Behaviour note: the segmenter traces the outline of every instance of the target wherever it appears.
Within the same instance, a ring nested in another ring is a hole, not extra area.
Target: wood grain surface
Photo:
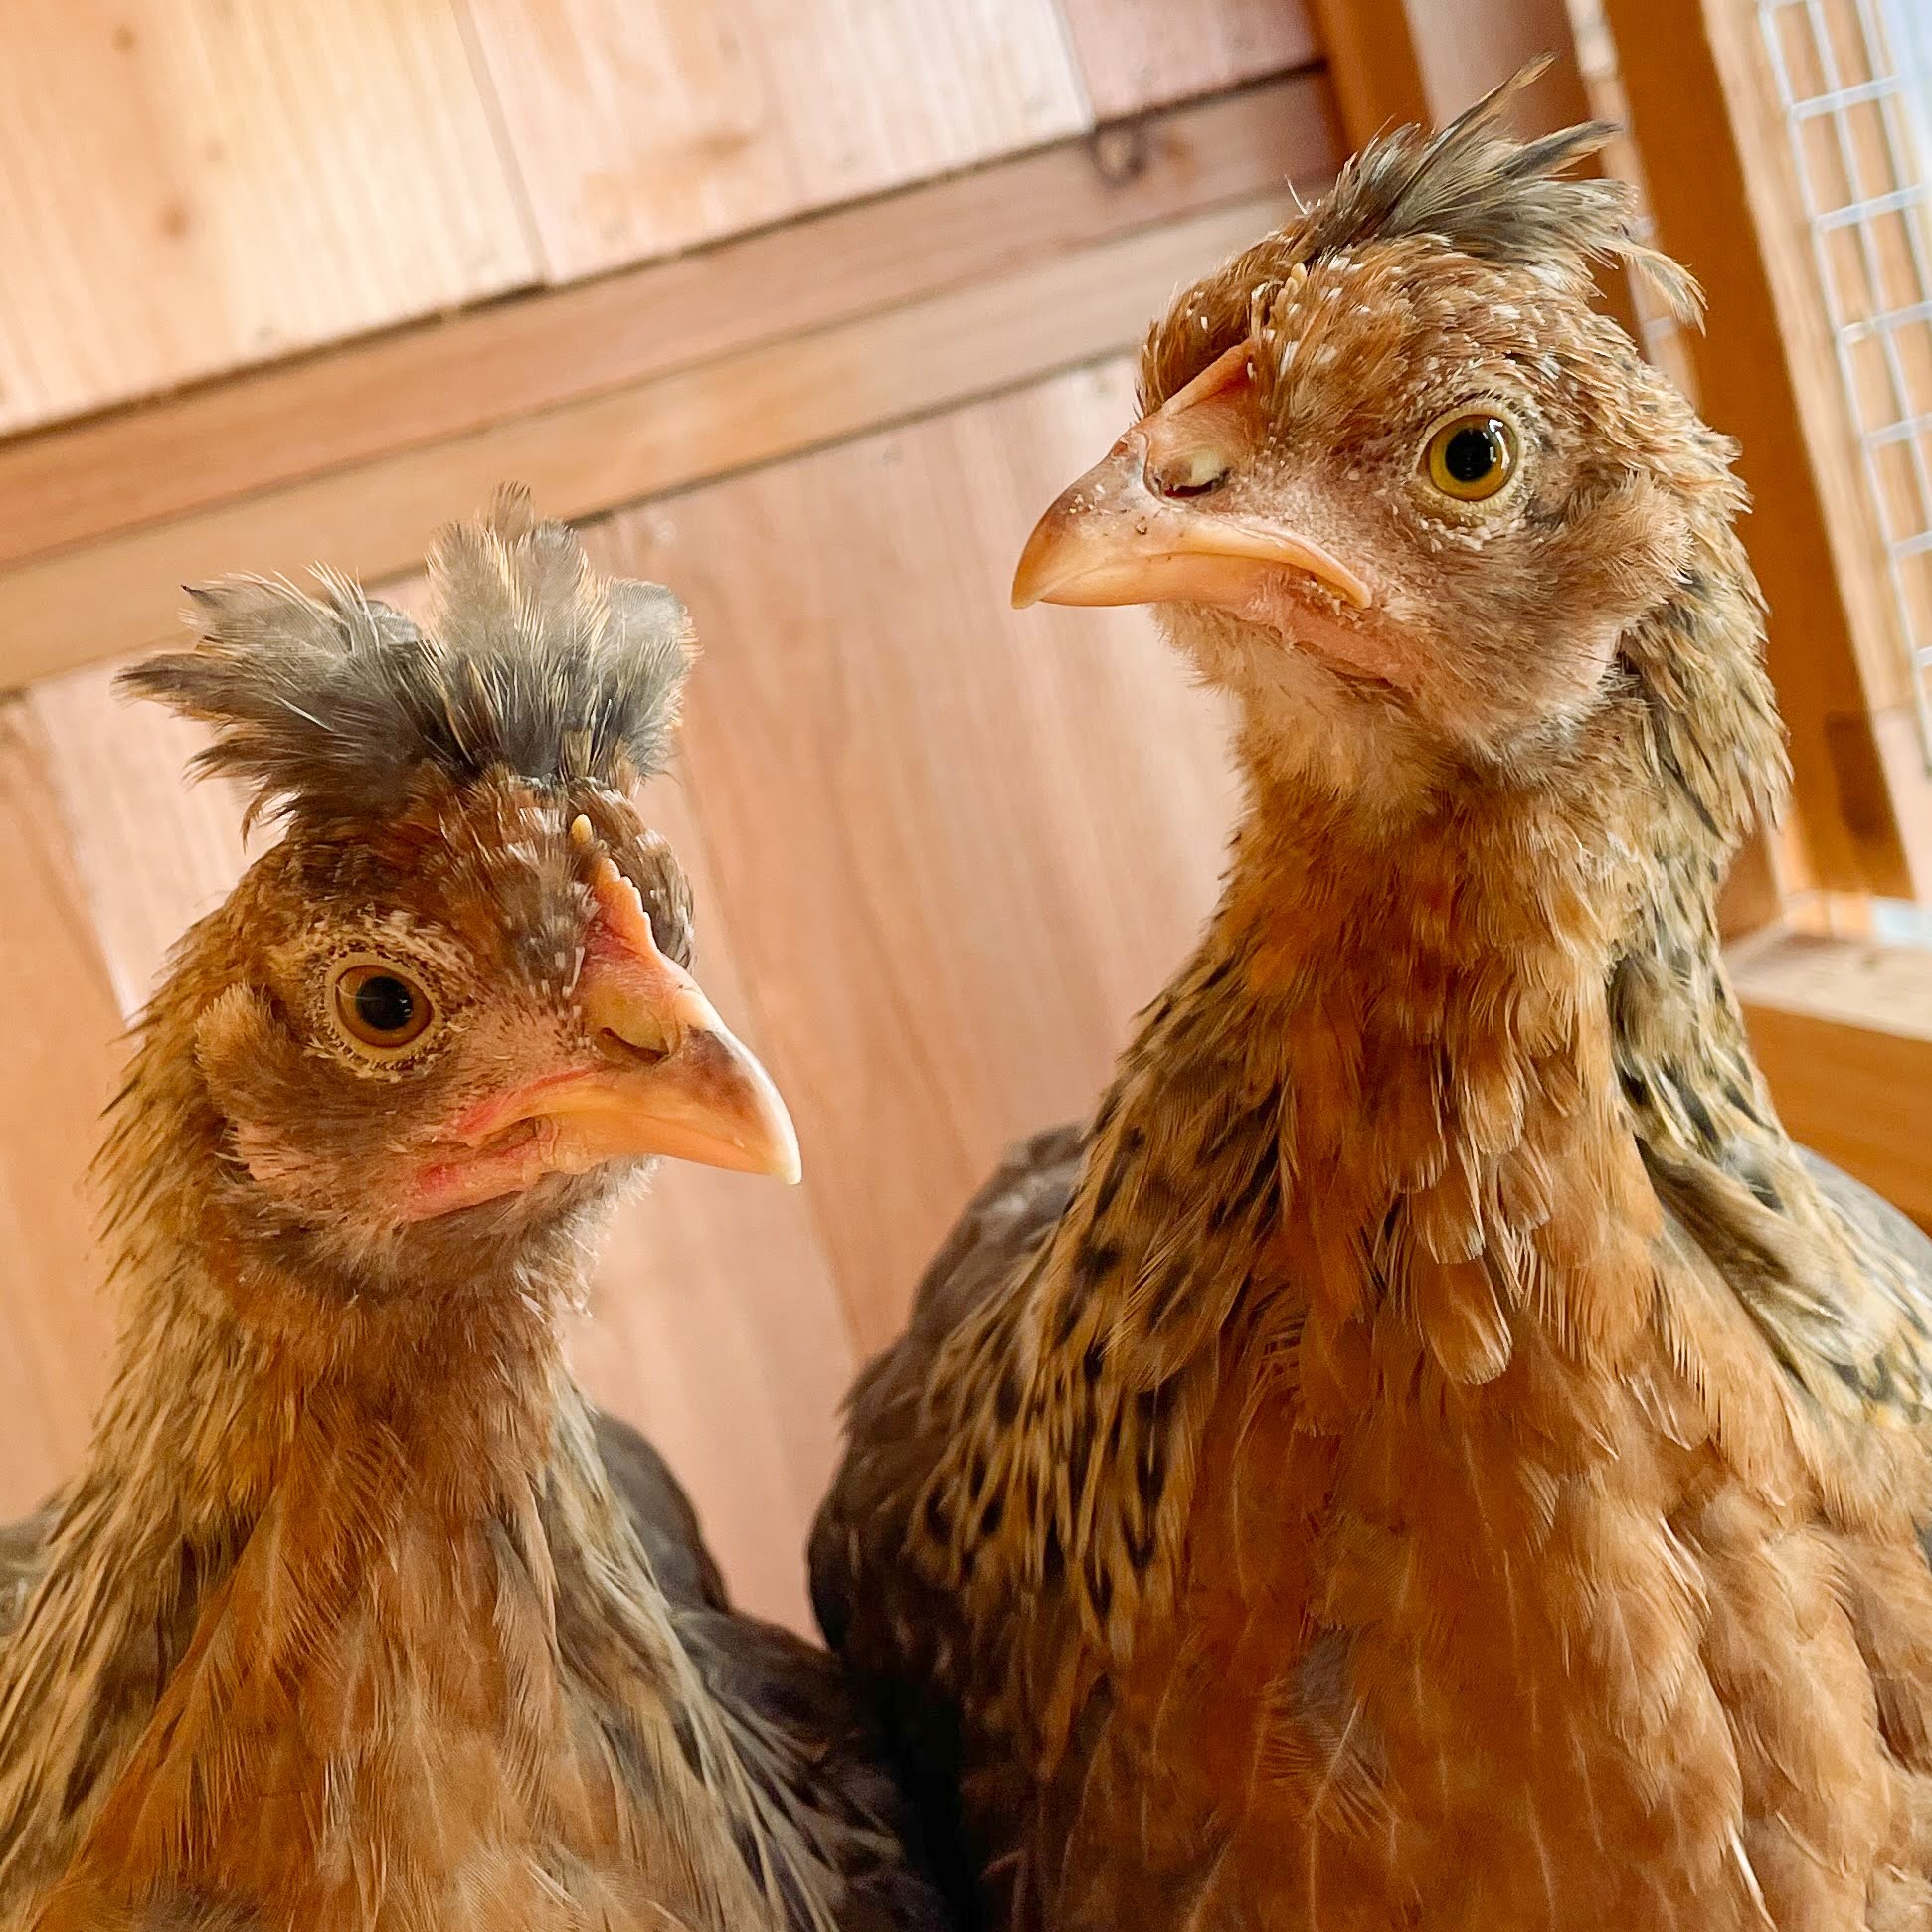
[[[0,65],[0,967],[16,996],[0,1056],[0,1510],[26,1509],[77,1465],[113,1331],[84,1178],[136,1015],[181,932],[219,902],[252,856],[234,788],[186,781],[199,731],[113,692],[117,663],[178,636],[182,582],[332,562],[412,605],[424,543],[514,476],[586,531],[607,567],[666,579],[689,600],[707,646],[677,767],[641,800],[694,878],[702,983],[787,1089],[802,1132],[806,1176],[799,1189],[669,1164],[617,1216],[570,1347],[595,1397],[649,1429],[690,1488],[732,1581],[754,1609],[805,1623],[801,1538],[835,1453],[838,1403],[858,1361],[896,1327],[929,1248],[1008,1139],[1089,1107],[1136,1009],[1186,950],[1212,893],[1233,800],[1218,719],[1139,613],[1010,612],[1011,563],[1037,510],[1117,437],[1134,408],[1126,352],[1176,286],[1272,225],[1334,168],[1337,135],[1297,0],[19,0]]]
[[[1335,140],[1320,80],[1305,73],[1149,116],[1101,140],[1082,138],[582,283],[471,309],[321,354],[287,361],[51,433],[0,440],[0,565],[72,548],[406,449],[413,449],[1000,274],[1106,240],[1278,190],[1288,180],[1313,188],[1333,172]]]
[[[466,44],[458,0],[7,0],[0,40],[0,262],[7,263],[0,309],[0,431],[30,425],[497,293],[532,279],[536,262]]]
[[[1010,611],[1010,566],[1037,511],[1132,420],[1131,381],[1115,363],[673,499],[615,520],[602,554],[677,586],[706,640],[685,737],[688,783],[770,1051],[804,1138],[812,1199],[859,1346],[869,1353],[897,1328],[914,1279],[954,1212],[1010,1139],[1090,1106],[1131,1017],[1187,950],[1210,900],[1233,801],[1217,717],[1139,612]]]
[[[1089,110],[1053,0],[469,0],[474,27],[550,278],[568,279],[1049,141],[1088,125]]]

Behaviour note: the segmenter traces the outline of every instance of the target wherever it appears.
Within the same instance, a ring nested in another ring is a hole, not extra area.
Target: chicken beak
[[[528,1123],[523,1164],[543,1172],[582,1172],[622,1157],[663,1156],[797,1182],[801,1173],[797,1140],[789,1112],[760,1060],[730,1032],[690,973],[658,950],[637,890],[606,859],[599,860],[590,881],[598,904],[576,992],[580,1013],[603,1062],[598,1067],[537,1082],[480,1109],[464,1123],[462,1139],[474,1147]]]
[[[659,954],[652,969],[589,966],[579,992],[585,1019],[616,1065],[556,1091],[543,1103],[543,1116],[559,1125],[561,1143],[588,1166],[623,1156],[661,1155],[737,1171],[768,1174],[794,1185],[802,1176],[798,1143],[788,1109],[759,1059],[729,1031],[690,974]]]
[[[1136,426],[1107,457],[1062,493],[1036,524],[1019,559],[1012,589],[1012,605],[1019,610],[1040,602],[1084,606],[1186,602],[1240,609],[1248,604],[1259,578],[1285,568],[1310,576],[1358,609],[1370,605],[1371,592],[1359,576],[1320,545],[1290,532],[1198,508],[1188,500],[1163,497],[1147,482],[1148,447],[1143,426]]]
[[[1159,474],[1193,473],[1176,458],[1210,458],[1238,437],[1237,415],[1251,383],[1247,344],[1225,353],[1164,405],[1131,429],[1104,460],[1066,489],[1035,525],[1019,560],[1011,594],[1016,610],[1041,602],[1088,607],[1188,601],[1243,612],[1264,579],[1285,569],[1313,578],[1358,609],[1373,601],[1364,580],[1325,548],[1295,532],[1215,508],[1203,497],[1165,494],[1154,479]]]

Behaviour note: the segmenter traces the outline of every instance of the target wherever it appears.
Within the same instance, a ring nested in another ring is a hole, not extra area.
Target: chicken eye
[[[332,1008],[339,1024],[356,1044],[382,1052],[391,1052],[409,1046],[423,1035],[434,1016],[434,1005],[424,988],[408,975],[387,964],[351,963],[338,970],[331,989]]]
[[[1494,496],[1514,474],[1517,458],[1516,435],[1508,423],[1487,410],[1460,413],[1444,422],[1433,431],[1426,447],[1425,464],[1432,485],[1458,501],[1475,502]]]

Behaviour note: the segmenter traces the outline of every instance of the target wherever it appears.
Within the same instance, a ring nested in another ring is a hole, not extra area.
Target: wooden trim
[[[1697,358],[1704,411],[1714,425],[1741,439],[1740,472],[1752,489],[1754,508],[1743,532],[1771,609],[1769,659],[1791,736],[1796,804],[1809,875],[1824,889],[1911,896],[1915,886],[1900,825],[1902,811],[1932,816],[1932,792],[1882,754],[1870,710],[1887,695],[1874,681],[1879,589],[1835,362],[1805,256],[1788,145],[1770,105],[1755,40],[1755,11],[1718,0],[1605,0],[1663,243],[1700,276],[1709,299],[1710,352]]]
[[[1326,57],[1343,127],[1351,148],[1359,148],[1378,133],[1397,125],[1428,125],[1435,117],[1435,107],[1426,87],[1414,35],[1414,10],[1407,0],[1310,0],[1310,12]]]
[[[1279,186],[1326,180],[1337,158],[1324,85],[1307,74],[1120,126],[1007,161],[562,290],[527,295],[211,385],[116,414],[0,442],[0,565],[16,563],[384,456],[493,430],[511,421],[958,286]]]
[[[1311,9],[1326,56],[1349,144],[1356,148],[1377,133],[1400,124],[1440,125],[1523,66],[1549,55],[1552,65],[1520,104],[1524,125],[1551,129],[1591,117],[1565,0],[1312,0]]]
[[[1286,190],[1039,261],[1016,273],[800,335],[769,342],[603,394],[285,484],[0,573],[0,684],[19,683],[178,636],[179,585],[238,571],[297,574],[322,557],[373,582],[415,568],[437,527],[483,504],[502,480],[523,480],[550,514],[579,519],[975,398],[1132,347],[1180,284],[1288,218],[1295,206]]]
[[[1932,951],[1787,934],[1734,955],[1731,967],[1753,1043],[1781,1114],[1791,1134],[1869,1185],[1928,1227],[1932,1227]]]

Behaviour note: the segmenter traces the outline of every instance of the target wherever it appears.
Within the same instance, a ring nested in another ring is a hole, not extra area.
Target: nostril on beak
[[[593,1043],[602,1056],[615,1066],[631,1069],[658,1064],[669,1056],[669,1044],[640,1042],[626,1037],[608,1027],[597,1029]]]
[[[1232,471],[1228,460],[1209,451],[1199,450],[1185,452],[1162,466],[1148,464],[1147,481],[1158,494],[1166,498],[1185,500],[1210,494],[1224,484]]]

